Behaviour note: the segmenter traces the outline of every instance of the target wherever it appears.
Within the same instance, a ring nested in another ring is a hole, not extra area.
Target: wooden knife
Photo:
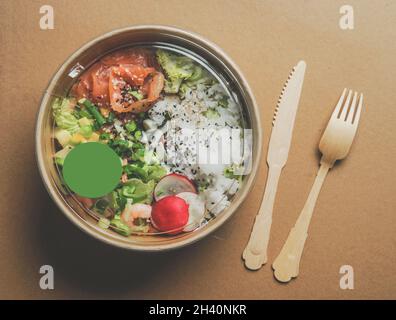
[[[269,240],[272,221],[272,212],[278,183],[281,172],[287,160],[290,147],[295,119],[305,74],[306,65],[305,61],[299,61],[290,74],[283,88],[275,111],[267,158],[267,163],[269,168],[264,195],[247,245],[242,256],[248,269],[255,270],[260,269],[262,265],[267,262],[267,248]]]

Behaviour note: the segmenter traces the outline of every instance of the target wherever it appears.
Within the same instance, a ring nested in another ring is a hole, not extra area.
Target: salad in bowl
[[[261,133],[257,125],[256,106],[247,84],[242,83],[246,91],[241,92],[236,79],[224,75],[208,60],[183,47],[159,41],[139,44],[119,46],[106,51],[93,60],[95,43],[88,45],[75,54],[79,61],[84,61],[85,57],[83,53],[89,49],[91,56],[78,71],[60,70],[42,103],[45,107],[39,116],[37,146],[41,173],[50,193],[60,206],[71,217],[80,227],[106,241],[124,247],[139,249],[139,243],[146,247],[149,242],[159,244],[169,242],[169,248],[189,243],[202,237],[218,225],[212,222],[219,220],[219,226],[244,199],[252,182],[252,171],[257,170],[258,140],[252,137],[252,124],[256,135]],[[68,158],[79,146],[88,143],[103,144],[110,148],[119,159],[122,171],[116,186],[106,194],[98,197],[84,196],[67,184],[64,173]],[[107,42],[118,35],[135,35],[142,30],[151,36],[159,30],[132,28],[104,36],[101,41]],[[167,31],[170,37],[176,34],[175,42],[192,35],[173,28],[160,28],[162,32]],[[52,142],[47,141],[48,132],[45,121],[49,124]],[[236,72],[231,64],[223,72]],[[42,156],[49,151],[51,164]],[[195,35],[194,41],[206,44]],[[69,65],[74,65],[76,61],[71,56]],[[61,76],[66,84],[59,85]],[[126,43],[124,38],[116,41]],[[99,41],[98,48],[103,49]],[[251,103],[247,109],[246,102]]]

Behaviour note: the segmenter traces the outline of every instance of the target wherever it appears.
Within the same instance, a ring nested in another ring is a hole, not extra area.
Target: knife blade
[[[303,84],[306,67],[305,61],[299,61],[290,73],[286,82],[283,88],[275,110],[267,157],[267,162],[269,169],[265,190],[259,211],[256,217],[249,241],[243,253],[243,258],[248,269],[254,270],[258,269],[267,262],[267,250],[272,220],[272,212],[278,183],[281,172],[287,160],[291,142],[293,129]]]
[[[299,61],[297,65],[292,70],[283,88],[275,110],[273,122],[273,130],[272,128],[267,158],[267,162],[269,166],[276,165],[283,167],[286,163],[290,147],[293,129],[304,78],[306,67],[305,61]]]

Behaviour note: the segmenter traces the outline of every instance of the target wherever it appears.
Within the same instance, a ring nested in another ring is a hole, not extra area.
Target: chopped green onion
[[[139,140],[142,136],[142,132],[140,131],[136,131],[134,134],[135,138]]]
[[[109,123],[113,123],[115,118],[115,116],[114,112],[110,112],[106,120],[108,124]]]
[[[101,127],[98,122],[95,121],[92,126],[94,131],[98,131],[100,128]]]
[[[143,149],[137,149],[132,155],[132,160],[136,161],[141,160],[139,161],[143,161],[145,153],[145,150]]]
[[[83,98],[78,101],[79,104],[83,104],[91,115],[94,117],[100,127],[104,125],[106,122],[105,118],[104,118],[93,103],[87,99]]]
[[[110,133],[101,133],[99,137],[100,140],[109,140],[111,137]]]
[[[119,146],[126,148],[130,148],[134,145],[133,144],[131,141],[119,139],[115,139],[114,141],[114,145]]]
[[[74,111],[73,113],[78,119],[85,118],[91,119],[93,118],[92,115],[84,108],[79,107],[81,106],[76,106]]]
[[[137,126],[135,121],[131,120],[133,121],[131,121],[127,123],[126,123],[125,127],[128,132],[132,132],[136,130]]]
[[[144,151],[145,146],[140,142],[134,142],[133,144],[133,148],[136,149],[143,149]]]

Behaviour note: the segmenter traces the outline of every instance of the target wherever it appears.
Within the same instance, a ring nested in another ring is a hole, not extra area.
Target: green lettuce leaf
[[[184,80],[189,78],[193,75],[194,71],[194,65],[191,59],[184,56],[180,56],[169,52],[164,50],[160,49],[156,51],[157,60],[165,72],[167,77],[164,90],[168,93],[178,93],[180,86]]]
[[[64,98],[57,98],[54,102],[52,106],[53,111],[53,115],[57,126],[62,129],[66,130],[72,134],[78,132],[80,127],[77,119],[73,113],[74,109],[74,103],[72,99]]]

